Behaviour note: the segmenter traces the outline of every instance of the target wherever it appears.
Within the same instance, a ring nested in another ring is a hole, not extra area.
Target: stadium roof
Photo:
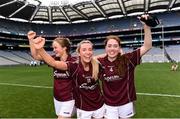
[[[28,22],[43,23],[68,23],[85,22],[105,19],[109,19],[113,18],[120,17],[135,15],[146,13],[152,13],[168,11],[173,10],[179,10],[180,8],[180,0],[52,0],[48,2],[48,0],[0,0],[0,18],[4,18],[7,19],[24,21]]]

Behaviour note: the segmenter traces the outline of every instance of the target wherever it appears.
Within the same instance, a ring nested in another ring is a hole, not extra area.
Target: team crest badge
[[[109,71],[112,72],[113,72],[113,67],[115,66],[107,66],[109,67]]]

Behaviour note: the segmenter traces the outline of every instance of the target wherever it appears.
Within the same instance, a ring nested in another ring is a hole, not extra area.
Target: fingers
[[[123,49],[121,47],[120,52],[122,56],[124,53]]]
[[[136,17],[140,20],[143,19],[147,20],[149,16],[149,14],[143,14],[143,15]]]
[[[33,31],[29,31],[27,34],[28,39],[31,40],[35,38],[36,34],[37,33]]]
[[[137,17],[140,21],[141,17],[140,16]]]
[[[148,14],[144,14],[142,15],[137,17],[144,26],[149,18],[149,15]]]
[[[45,38],[39,37],[36,38],[32,40],[33,45],[36,50],[43,48],[45,44]]]
[[[148,14],[145,14],[140,17],[147,19],[145,20],[147,20],[149,16]]]
[[[36,38],[32,40],[34,44],[38,44],[45,41],[45,38],[39,37]]]

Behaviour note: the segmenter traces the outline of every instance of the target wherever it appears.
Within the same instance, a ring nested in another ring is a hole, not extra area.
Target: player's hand
[[[36,49],[38,50],[39,49],[43,48],[45,44],[45,38],[39,37],[36,38],[32,40],[32,41],[35,48]]]
[[[146,24],[145,21],[148,20],[149,15],[147,14],[143,14],[145,15],[142,15],[138,17],[137,17],[141,22],[144,26]]]
[[[121,48],[119,52],[120,52],[121,55],[125,54],[124,53],[123,49]]]
[[[35,38],[36,34],[37,33],[33,31],[29,31],[27,34],[28,39],[31,40]]]
[[[141,17],[138,17],[140,21],[144,24],[145,24],[150,27],[155,27],[160,24],[160,23],[157,17],[155,16],[151,16],[147,14],[144,14],[146,15],[142,15]]]

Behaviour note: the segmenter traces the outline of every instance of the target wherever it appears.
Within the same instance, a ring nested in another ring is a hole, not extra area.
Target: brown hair
[[[92,79],[93,77],[96,81],[98,78],[99,69],[99,65],[98,61],[93,58],[92,58],[91,62],[92,66]],[[92,45],[93,48],[93,45],[91,41],[87,40],[83,40],[79,43],[78,43],[76,51],[77,52],[79,53],[80,51],[81,45],[85,43],[88,43]]]
[[[111,39],[113,39],[117,41],[120,47],[121,45],[121,41],[119,37],[115,35],[110,35],[108,36],[107,36],[104,42],[105,46],[106,46],[108,41]]]
[[[129,62],[128,58],[124,55],[122,55],[119,53],[117,57],[118,63],[117,65],[116,63],[117,69],[116,67],[119,76],[122,77],[124,77],[127,70],[127,65]],[[106,46],[108,41],[111,39],[113,39],[117,41],[120,47],[121,47],[121,41],[119,37],[115,35],[111,35],[107,36],[104,42],[105,46]]]
[[[70,52],[71,43],[69,39],[68,38],[58,37],[56,38],[55,38],[53,42],[55,41],[61,45],[62,47],[66,47],[66,51],[68,55]]]

